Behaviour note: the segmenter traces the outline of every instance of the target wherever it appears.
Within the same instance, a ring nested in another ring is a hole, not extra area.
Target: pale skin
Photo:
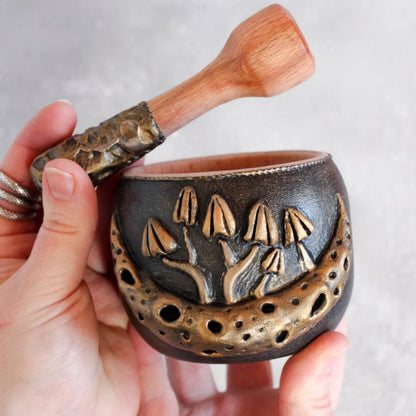
[[[117,179],[111,181],[96,193],[87,175],[75,164],[66,160],[54,160],[46,166],[42,198],[44,214],[36,221],[13,221],[0,218],[0,414],[4,416],[58,415],[109,416],[239,415],[318,416],[333,416],[341,390],[345,353],[348,344],[344,324],[335,332],[325,333],[303,350],[288,360],[281,375],[279,389],[273,389],[270,362],[229,365],[227,369],[227,388],[225,392],[218,392],[208,365],[184,362],[168,358],[164,367],[163,356],[146,344],[129,323],[113,282],[108,244],[108,227],[112,196]],[[20,132],[0,165],[0,169],[26,187],[31,187],[29,168],[31,162],[39,153],[71,135],[76,123],[76,113],[68,102],[56,102],[41,110]]]

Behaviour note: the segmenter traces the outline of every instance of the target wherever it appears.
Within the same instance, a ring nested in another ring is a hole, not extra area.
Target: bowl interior
[[[131,168],[123,175],[127,177],[138,176],[173,176],[177,177],[186,176],[205,176],[223,174],[230,174],[242,172],[247,172],[288,167],[313,163],[329,156],[327,153],[312,151],[284,151],[253,153],[246,153],[195,158],[164,162]]]

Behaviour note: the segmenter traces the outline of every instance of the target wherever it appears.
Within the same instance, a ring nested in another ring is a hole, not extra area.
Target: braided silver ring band
[[[27,220],[32,219],[36,216],[40,206],[40,196],[32,192],[19,184],[3,172],[0,169],[0,183],[4,185],[9,190],[1,189],[0,187],[0,199],[18,207],[26,209],[26,212],[16,211],[12,211],[1,206],[0,207],[0,217],[12,220]]]

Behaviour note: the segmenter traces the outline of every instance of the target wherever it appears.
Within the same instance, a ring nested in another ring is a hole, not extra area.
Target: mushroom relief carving
[[[285,238],[285,247],[295,244],[297,249],[298,259],[302,272],[308,272],[313,270],[316,266],[313,260],[302,242],[305,239],[311,235],[314,229],[314,225],[312,223],[306,216],[296,209],[292,208],[288,208],[285,212],[284,220]]]
[[[252,296],[260,298],[275,291],[280,287],[279,280],[285,273],[285,261],[283,249],[279,246],[279,232],[277,223],[270,209],[265,202],[259,201],[252,206],[247,219],[246,230],[242,238],[242,244],[248,246],[248,249],[238,253],[233,248],[232,241],[237,244],[235,240],[239,232],[234,214],[225,199],[216,193],[211,196],[203,219],[202,226],[198,228],[209,242],[217,242],[221,249],[225,269],[221,276],[215,276],[199,263],[199,255],[190,235],[190,228],[197,225],[198,199],[195,190],[189,186],[185,186],[179,193],[173,212],[173,223],[182,224],[183,237],[188,255],[188,261],[175,259],[172,255],[180,248],[176,240],[158,220],[150,217],[144,229],[142,243],[142,252],[144,256],[160,257],[162,262],[167,266],[188,275],[196,284],[200,303],[205,304],[216,302],[212,280],[213,276],[220,283],[223,297],[226,304],[234,304]],[[298,260],[302,273],[313,270],[315,266],[313,259],[301,241],[312,234],[314,226],[306,216],[294,208],[286,208],[284,212],[284,246],[296,245]],[[250,282],[251,288],[243,294],[238,288],[241,282],[247,275],[253,275],[253,270],[258,268]],[[263,257],[259,264],[260,255]]]

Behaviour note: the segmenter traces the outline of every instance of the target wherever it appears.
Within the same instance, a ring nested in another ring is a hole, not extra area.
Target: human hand
[[[0,218],[0,414],[6,416],[29,415],[112,415],[252,415],[260,411],[264,415],[331,415],[341,387],[343,358],[348,339],[343,335],[335,332],[324,334],[302,351],[289,359],[282,373],[279,393],[272,388],[270,363],[236,364],[228,366],[228,387],[226,393],[218,393],[208,365],[169,360],[165,369],[162,356],[145,343],[129,323],[111,279],[112,273],[108,247],[109,213],[115,182],[108,184],[96,194],[88,177],[80,167],[68,160],[53,160],[45,169],[43,192],[43,221],[13,221]],[[1,170],[24,186],[30,187],[29,167],[34,157],[44,150],[71,135],[76,122],[76,115],[71,105],[65,102],[57,102],[45,108],[29,122],[19,135],[0,166]],[[100,214],[97,209],[97,197],[100,201]]]

